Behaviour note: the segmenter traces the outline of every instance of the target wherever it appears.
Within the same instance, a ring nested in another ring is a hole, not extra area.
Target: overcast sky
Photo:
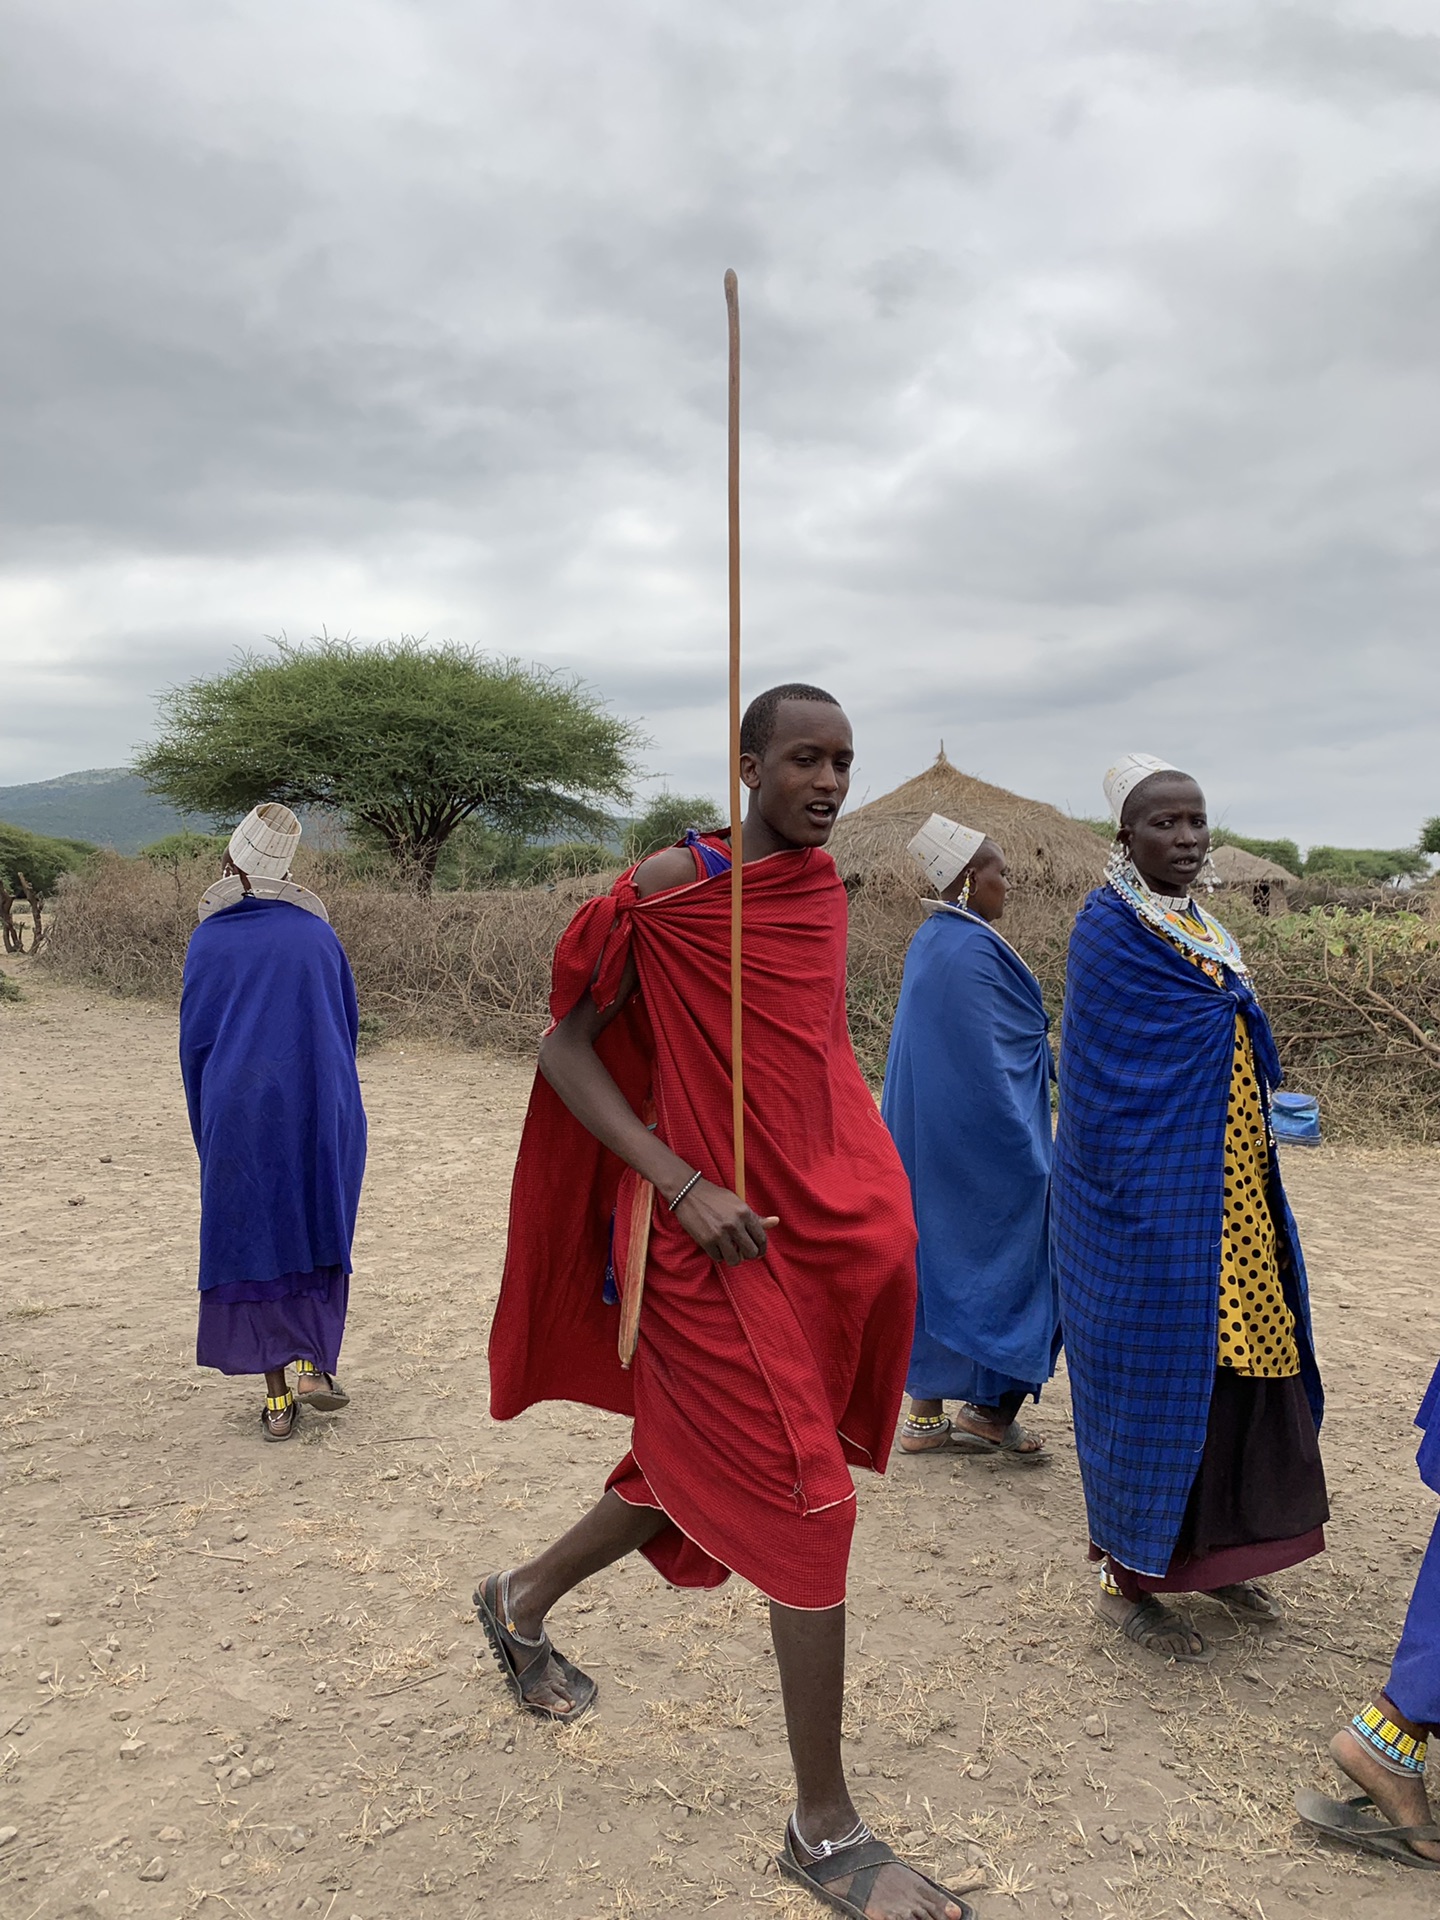
[[[746,687],[816,678],[840,696],[857,725],[856,798],[886,790],[945,749],[970,772],[1083,813],[1102,812],[1101,772],[1129,747],[1185,763],[1233,827],[1315,841],[1402,845],[1440,805],[1437,516],[1440,512],[1440,44],[1434,0],[908,0],[525,1],[447,0],[7,0],[0,139],[4,546],[0,558],[0,785],[124,761],[153,726],[152,694],[276,633],[430,634],[575,669],[651,734],[650,769],[684,791],[724,788],[724,267],[739,271],[744,318]]]

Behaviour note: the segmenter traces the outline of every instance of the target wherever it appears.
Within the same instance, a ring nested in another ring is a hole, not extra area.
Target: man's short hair
[[[744,713],[740,731],[740,750],[762,758],[773,738],[779,704],[787,700],[805,701],[839,707],[840,703],[832,694],[816,686],[803,683],[786,683],[767,690],[754,698]]]

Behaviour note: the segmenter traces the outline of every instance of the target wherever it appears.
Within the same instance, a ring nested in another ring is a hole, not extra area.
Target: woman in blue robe
[[[1427,1738],[1440,1732],[1440,1522],[1437,1518],[1412,1593],[1402,1633],[1386,1682],[1330,1742],[1329,1753],[1337,1766],[1362,1791],[1359,1796],[1339,1803],[1309,1788],[1297,1794],[1297,1809],[1306,1823],[1327,1836],[1411,1867],[1440,1870],[1440,1826],[1433,1818],[1426,1787]],[[1438,1366],[1415,1421],[1423,1435],[1416,1459],[1422,1480],[1429,1489],[1440,1494],[1440,1370]]]
[[[1049,1187],[1052,1141],[1048,1023],[1039,982],[996,929],[1010,889],[1003,851],[984,835],[935,815],[910,845],[940,894],[908,950],[887,1065],[881,1110],[909,1175],[919,1236],[916,1327],[907,1384],[911,1405],[899,1443],[909,1453],[951,1449],[1033,1463],[1044,1457],[1043,1441],[1017,1424],[1017,1410],[1051,1378],[1060,1343],[1057,1292],[1049,1254]],[[953,1417],[944,1414],[945,1401],[960,1403]]]
[[[263,1438],[277,1442],[292,1437],[299,1403],[330,1412],[349,1403],[335,1376],[347,1313],[352,1239],[366,1155],[366,1126],[356,1066],[357,1006],[349,963],[318,898],[287,878],[301,826],[289,809],[270,802],[249,814],[231,840],[222,880],[206,892],[186,955],[180,1015],[180,1064],[201,1173],[198,1363],[229,1374],[264,1374]],[[297,1367],[296,1391],[291,1391],[286,1369]]]
[[[1269,1097],[1282,1078],[1274,1038],[1234,938],[1193,896],[1211,840],[1204,795],[1194,779],[1151,755],[1129,755],[1105,776],[1117,833],[1105,884],[1083,902],[1070,940],[1060,1055],[1060,1097],[1052,1196],[1053,1245],[1092,1558],[1100,1574],[1097,1610],[1134,1644],[1166,1659],[1208,1661],[1212,1652],[1187,1616],[1159,1600],[1160,1593],[1204,1595],[1259,1626],[1281,1618],[1279,1603],[1259,1581],[1323,1551],[1328,1502],[1317,1436],[1324,1403],[1313,1347],[1306,1270],[1269,1126]]]

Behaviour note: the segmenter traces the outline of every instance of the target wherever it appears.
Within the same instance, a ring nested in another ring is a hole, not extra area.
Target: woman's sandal
[[[911,1455],[943,1451],[949,1448],[952,1426],[950,1419],[942,1415],[907,1416],[900,1430],[899,1443],[902,1452]]]
[[[315,1367],[313,1363],[306,1360],[296,1360],[297,1378],[296,1399],[315,1410],[328,1412],[340,1410],[349,1405],[349,1397],[334,1376]],[[311,1379],[324,1384],[306,1389],[301,1383]]]
[[[1206,1645],[1202,1637],[1186,1619],[1161,1603],[1148,1592],[1132,1605],[1124,1618],[1118,1620],[1105,1613],[1100,1616],[1134,1644],[1162,1658],[1172,1659],[1181,1664],[1207,1665],[1214,1659],[1214,1650]],[[1154,1643],[1161,1638],[1175,1634],[1177,1630],[1191,1640],[1200,1641],[1199,1650],[1188,1649],[1184,1652],[1161,1648]]]
[[[1048,1461],[1050,1457],[1042,1439],[1013,1420],[1003,1434],[994,1440],[962,1425],[952,1425],[951,1450],[977,1456],[1006,1456],[1016,1464],[1029,1466]],[[1026,1444],[1033,1440],[1039,1440],[1039,1445],[1031,1447]]]
[[[286,1441],[293,1436],[299,1409],[295,1395],[287,1388],[283,1395],[267,1395],[260,1417],[263,1439],[270,1442]]]
[[[813,1851],[796,1833],[793,1816],[787,1824],[784,1847],[774,1858],[781,1874],[805,1888],[813,1897],[854,1920],[866,1920],[867,1903],[882,1869],[888,1865],[900,1865],[958,1909],[963,1920],[976,1920],[973,1907],[910,1864],[900,1861],[888,1845],[876,1839],[863,1823],[856,1829],[856,1838],[839,1843],[826,1842]],[[845,1895],[826,1891],[831,1882],[853,1875]]]
[[[590,1711],[598,1695],[598,1684],[558,1652],[545,1632],[536,1640],[519,1634],[508,1614],[509,1573],[489,1575],[473,1593],[475,1609],[497,1664],[517,1703],[525,1710],[562,1725],[574,1722]],[[571,1705],[563,1711],[538,1703],[527,1696],[527,1687],[544,1677],[552,1663],[565,1689],[571,1695]],[[516,1657],[519,1650],[530,1656],[523,1664]]]
[[[1395,1827],[1371,1816],[1380,1812],[1368,1795],[1361,1794],[1344,1801],[1335,1801],[1313,1789],[1305,1788],[1296,1793],[1295,1806],[1300,1819],[1315,1831],[1342,1844],[1421,1870],[1440,1871],[1440,1861],[1428,1859],[1414,1850],[1408,1842],[1415,1839],[1440,1843],[1440,1825],[1434,1822],[1412,1827]]]
[[[1223,1605],[1233,1613],[1260,1624],[1278,1623],[1284,1617],[1280,1605],[1266,1589],[1254,1581],[1243,1581],[1226,1585],[1208,1592],[1207,1597]]]

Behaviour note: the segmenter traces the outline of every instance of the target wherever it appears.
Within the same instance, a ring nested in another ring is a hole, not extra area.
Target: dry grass
[[[1343,906],[1266,920],[1237,895],[1224,896],[1221,911],[1240,937],[1276,1031],[1291,1084],[1319,1095],[1327,1134],[1342,1141],[1430,1143],[1440,1138],[1440,898],[1426,911],[1407,910],[1404,896],[1376,894],[1368,907]],[[426,898],[354,880],[336,857],[316,854],[298,875],[322,893],[354,968],[362,1010],[362,1039],[405,1034],[519,1054],[532,1053],[546,1022],[550,953],[581,899],[607,885],[609,876],[592,876],[545,889],[437,893]],[[63,887],[42,964],[66,978],[100,984],[114,992],[176,1001],[196,901],[214,874],[208,861],[166,869],[112,857]],[[923,915],[913,884],[878,873],[850,883],[849,1010],[857,1056],[873,1085],[882,1077],[907,944]],[[1039,977],[1058,1032],[1068,936],[1083,891],[1017,888],[1003,930]]]

